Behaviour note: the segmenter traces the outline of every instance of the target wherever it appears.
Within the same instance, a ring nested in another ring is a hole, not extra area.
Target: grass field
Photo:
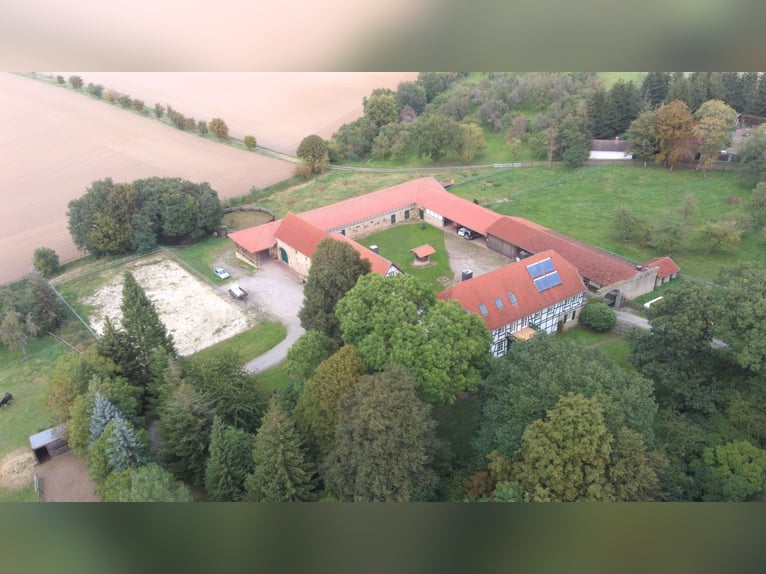
[[[478,198],[482,205],[504,214],[521,216],[588,243],[614,252],[638,262],[666,254],[635,242],[620,241],[613,238],[613,220],[615,211],[623,205],[651,221],[674,217],[686,194],[690,192],[697,200],[700,212],[689,220],[689,230],[686,244],[671,254],[686,275],[713,280],[722,266],[750,261],[766,265],[766,254],[763,237],[759,229],[746,232],[739,247],[733,252],[712,252],[706,255],[695,230],[705,221],[717,219],[727,214],[744,213],[751,189],[738,183],[732,172],[714,172],[704,178],[694,170],[676,170],[672,173],[661,168],[599,166],[574,169],[560,167],[511,169],[496,172],[490,175],[480,174],[456,183],[449,190],[469,200]],[[737,205],[726,202],[729,197],[739,198]]]
[[[436,294],[446,287],[436,280],[440,277],[453,278],[444,241],[444,232],[427,224],[424,229],[418,224],[414,224],[400,225],[393,228],[367,237],[359,240],[364,246],[378,245],[380,254],[399,266],[406,273],[412,275],[427,283]],[[413,265],[414,255],[410,253],[410,249],[426,244],[431,245],[437,252],[431,256],[432,265],[423,267],[417,267]]]
[[[28,346],[29,359],[24,360],[20,350],[10,351],[0,346],[0,393],[10,392],[14,398],[13,402],[0,410],[0,459],[5,454],[16,449],[29,447],[28,436],[50,427],[50,421],[43,407],[43,401],[47,378],[59,356],[73,352],[66,346],[47,336],[34,342]]]
[[[268,393],[270,393],[274,390],[282,389],[289,383],[290,379],[288,374],[286,365],[282,364],[257,375],[256,378],[261,389],[262,389]]]
[[[225,353],[232,352],[237,355],[242,365],[271,349],[286,337],[286,328],[282,323],[266,322],[259,324],[254,328],[227,339],[194,354],[193,356],[207,359]]]

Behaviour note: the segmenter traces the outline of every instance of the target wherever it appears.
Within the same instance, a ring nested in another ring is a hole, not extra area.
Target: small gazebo
[[[430,256],[437,252],[431,245],[426,244],[412,249],[409,251],[415,254],[415,264],[423,265],[430,263]]]

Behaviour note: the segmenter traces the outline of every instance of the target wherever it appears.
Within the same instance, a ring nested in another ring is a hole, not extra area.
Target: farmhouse
[[[529,331],[543,331],[553,333],[575,321],[578,313],[584,304],[585,287],[576,268],[562,256],[553,250],[547,250],[523,260],[460,283],[447,289],[438,295],[437,299],[458,301],[465,310],[480,315],[492,334],[491,352],[496,356],[504,356],[513,337],[527,338]]]
[[[236,245],[237,257],[257,267],[269,259],[279,260],[303,276],[307,276],[311,258],[317,244],[325,237],[346,238],[363,257],[371,260],[375,272],[386,275],[395,274],[400,271],[389,261],[352,240],[381,231],[399,223],[419,221],[444,229],[466,228],[485,239],[489,247],[517,261],[544,251],[553,250],[577,269],[586,287],[617,304],[624,298],[633,298],[653,290],[655,286],[678,275],[678,267],[668,258],[653,260],[641,265],[581,242],[520,217],[505,216],[450,193],[431,176],[414,180],[303,213],[299,215],[289,214],[283,219],[230,234]]]

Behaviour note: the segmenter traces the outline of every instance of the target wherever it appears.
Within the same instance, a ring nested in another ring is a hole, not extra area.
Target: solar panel
[[[509,301],[513,304],[517,304],[517,300],[515,294],[512,292],[508,292],[507,296],[508,296]]]
[[[555,271],[555,266],[550,258],[547,258],[539,262],[527,266],[527,269],[530,275],[533,279],[554,271]]]
[[[558,285],[562,284],[562,281],[557,271],[548,274],[534,279],[534,283],[538,291],[541,292]]]
[[[481,313],[483,316],[487,316],[488,315],[488,311],[486,307],[483,303],[480,303],[479,305],[479,309]]]
[[[549,273],[556,270],[551,259],[548,258],[539,262],[541,274]]]
[[[504,307],[504,306],[501,299],[498,297],[499,298],[495,298],[495,303],[498,309],[498,310],[502,310]]]
[[[527,269],[529,273],[532,278],[535,278],[543,274],[540,271],[540,263],[536,263],[531,265],[527,266]]]

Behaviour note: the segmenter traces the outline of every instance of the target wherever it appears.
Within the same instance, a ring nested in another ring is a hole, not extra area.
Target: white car
[[[230,275],[224,268],[220,267],[217,267],[213,269],[213,273],[218,277],[221,279],[226,279],[230,277]]]

